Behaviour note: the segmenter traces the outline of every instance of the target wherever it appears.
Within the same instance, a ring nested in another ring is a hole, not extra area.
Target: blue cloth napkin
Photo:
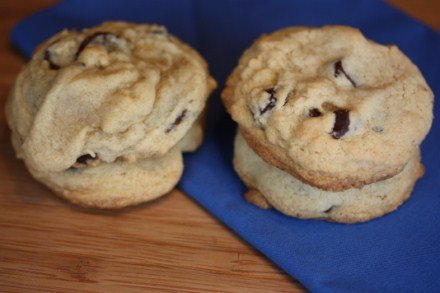
[[[185,171],[179,187],[248,242],[312,291],[321,292],[440,292],[440,173],[437,169],[440,165],[440,125],[436,120],[431,131],[422,146],[426,174],[417,184],[411,198],[398,210],[381,218],[362,224],[348,225],[290,218],[274,210],[260,210],[241,199],[245,188],[232,169],[232,141],[235,127],[221,105],[219,93],[227,76],[235,66],[240,55],[259,35],[287,26],[296,25],[308,25],[343,24],[359,27],[366,36],[381,43],[398,45],[419,67],[436,94],[440,95],[440,39],[437,33],[382,2],[367,0],[350,1],[334,0],[330,1],[322,0],[297,1],[287,0],[225,0],[221,1],[193,0],[123,0],[78,0],[63,2],[27,18],[17,25],[12,33],[12,42],[29,57],[36,45],[63,28],[80,28],[97,24],[105,20],[122,20],[163,24],[169,27],[169,31],[193,46],[207,59],[212,73],[219,83],[219,88],[211,98],[210,115],[205,142],[198,152],[185,157]],[[439,103],[435,103],[435,115],[439,113]]]

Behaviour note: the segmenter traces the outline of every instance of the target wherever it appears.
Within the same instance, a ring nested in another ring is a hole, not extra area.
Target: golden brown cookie
[[[39,46],[30,61],[20,73],[10,94],[7,106],[7,119],[12,132],[13,145],[19,158],[23,159],[30,172],[38,179],[63,196],[74,202],[84,205],[108,208],[129,205],[155,198],[169,191],[178,181],[183,170],[182,151],[193,151],[202,141],[202,132],[200,124],[197,120],[204,108],[207,98],[216,85],[209,73],[206,63],[196,51],[170,34],[163,26],[118,22],[107,22],[80,32],[64,30]]]
[[[433,116],[432,112],[433,94],[416,66],[395,46],[383,46],[365,38],[358,29],[341,26],[326,26],[321,28],[307,27],[290,27],[261,37],[243,54],[238,65],[228,79],[222,98],[233,119],[237,122],[245,138],[254,151],[267,162],[289,173],[304,182],[328,191],[339,191],[356,188],[391,177],[400,172],[417,151],[421,142],[429,131]]]
[[[420,153],[415,154],[400,173],[389,179],[366,185],[360,189],[352,188],[344,191],[334,192],[322,190],[302,182],[289,174],[267,163],[257,155],[247,143],[239,131],[235,139],[234,157],[234,167],[242,180],[251,189],[251,193],[246,193],[246,198],[252,203],[264,208],[268,208],[266,201],[275,208],[285,214],[290,216],[307,219],[321,219],[344,223],[353,223],[367,221],[381,216],[394,210],[404,202],[410,195],[415,183],[423,174],[423,167],[420,163]]]

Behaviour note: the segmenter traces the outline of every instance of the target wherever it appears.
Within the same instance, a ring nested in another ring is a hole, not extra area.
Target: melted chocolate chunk
[[[86,155],[83,155],[77,158],[76,162],[80,164],[86,164],[91,160],[95,160],[96,158],[97,157],[93,157],[89,154],[84,154]]]
[[[347,133],[349,129],[350,120],[349,117],[349,111],[344,109],[342,109],[334,111],[335,117],[335,121],[331,134],[334,139],[339,139]]]
[[[165,131],[165,133],[169,133],[172,130],[183,121],[187,114],[188,110],[184,109],[178,117],[177,116],[173,123],[169,126],[167,128]]]
[[[276,92],[274,88],[271,88],[264,91],[269,94],[270,94],[269,101],[264,107],[259,109],[260,115],[262,115],[271,110],[275,107],[277,101]]]
[[[322,115],[323,114],[319,111],[320,110],[316,108],[312,108],[310,109],[309,110],[308,117],[318,117]]]
[[[78,50],[75,55],[75,60],[78,60],[77,59],[82,52],[88,45],[93,44],[97,44],[102,45],[106,47],[115,46],[115,41],[120,38],[120,37],[114,34],[106,32],[97,32],[85,38],[81,43],[78,48]]]
[[[349,81],[352,85],[353,87],[357,87],[357,85],[355,81],[346,73],[342,65],[342,61],[340,60],[334,64],[334,76],[337,77],[341,74],[343,74]]]
[[[60,66],[54,63],[51,58],[51,54],[49,50],[49,48],[47,48],[44,54],[44,58],[43,59],[47,61],[48,61],[49,65],[49,69],[53,70],[57,70],[60,69]]]

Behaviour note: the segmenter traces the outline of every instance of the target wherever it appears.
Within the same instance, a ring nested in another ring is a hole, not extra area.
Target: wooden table
[[[0,2],[0,61],[0,94],[1,100],[0,123],[0,290],[17,292],[30,291],[60,292],[83,291],[131,291],[206,292],[210,291],[231,292],[304,292],[303,287],[296,281],[289,277],[263,256],[243,241],[183,193],[177,190],[154,202],[116,212],[109,212],[86,210],[71,205],[53,195],[49,190],[32,179],[21,162],[16,160],[9,142],[9,132],[6,127],[4,113],[4,101],[11,85],[23,62],[22,57],[9,45],[9,33],[14,24],[26,16],[56,2],[52,0],[36,1],[13,0]],[[440,30],[440,0],[401,1],[393,0],[393,4]]]

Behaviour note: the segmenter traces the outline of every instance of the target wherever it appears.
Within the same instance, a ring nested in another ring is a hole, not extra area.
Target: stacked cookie
[[[249,189],[246,195],[247,199],[262,207],[272,206],[288,215],[301,218],[315,218],[348,223],[366,221],[392,211],[408,198],[416,181],[423,173],[420,157],[419,145],[429,131],[432,121],[433,94],[415,65],[395,46],[382,46],[367,39],[356,29],[340,26],[328,26],[320,28],[296,27],[284,29],[259,38],[242,56],[238,65],[229,78],[222,97],[227,109],[239,126],[235,144],[234,166],[237,172]]]
[[[195,150],[202,140],[201,114],[210,93],[216,86],[215,81],[210,77],[206,63],[197,52],[167,32],[164,27],[120,22],[109,22],[80,32],[74,31],[63,31],[38,47],[31,60],[19,75],[8,99],[7,119],[12,132],[12,140],[17,156],[23,159],[31,174],[60,195],[77,204],[105,208],[119,208],[153,199],[166,193],[176,185],[183,171],[182,152]]]

